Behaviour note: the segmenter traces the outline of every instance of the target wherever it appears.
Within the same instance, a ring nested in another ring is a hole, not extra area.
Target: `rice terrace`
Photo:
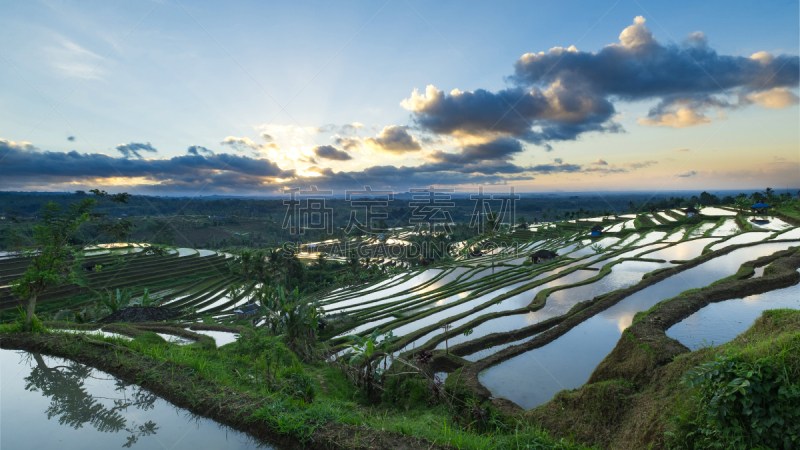
[[[0,449],[328,449],[477,450],[800,449],[800,73],[798,4],[706,2],[380,2],[87,2],[34,0],[0,5],[0,342]]]

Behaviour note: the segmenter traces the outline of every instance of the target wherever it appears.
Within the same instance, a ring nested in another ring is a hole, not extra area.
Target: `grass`
[[[181,406],[207,411],[209,405],[216,405],[234,424],[246,429],[250,426],[267,427],[272,434],[287,436],[303,441],[322,438],[342,427],[350,432],[343,445],[356,447],[360,441],[371,438],[358,433],[382,432],[385,439],[425,439],[425,445],[406,448],[429,448],[434,444],[466,449],[579,449],[586,448],[564,439],[552,439],[544,432],[528,424],[514,423],[493,430],[480,432],[453,423],[448,410],[441,404],[427,404],[427,397],[419,399],[407,408],[400,410],[389,406],[373,405],[338,369],[319,362],[311,364],[288,363],[281,366],[273,377],[268,376],[269,366],[260,353],[244,354],[234,345],[218,349],[195,345],[180,346],[167,342],[153,331],[145,331],[131,340],[103,337],[99,334],[88,335],[92,341],[109,343],[117,349],[112,351],[67,333],[41,333],[36,335],[11,333],[11,325],[2,325],[4,342],[27,339],[48,353],[85,360],[118,376],[126,376]],[[310,383],[313,396],[303,395],[302,381]]]

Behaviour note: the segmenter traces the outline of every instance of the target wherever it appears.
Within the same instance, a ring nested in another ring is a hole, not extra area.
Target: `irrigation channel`
[[[190,450],[201,449],[273,449],[277,448],[253,437],[177,407],[134,384],[129,384],[108,374],[76,362],[25,351],[0,350],[0,372],[3,376],[0,394],[0,420],[4,431],[16,430],[0,434],[0,447],[19,450],[48,448],[71,449],[96,449],[125,448]]]
[[[706,212],[717,217],[690,225],[676,217],[677,211],[647,215],[650,221],[661,224],[659,229],[639,229],[629,217],[605,228],[604,237],[590,239],[585,231],[528,244],[522,252],[497,251],[493,254],[441,264],[434,269],[413,271],[373,285],[339,290],[320,299],[326,311],[346,313],[352,320],[350,328],[325,337],[337,353],[349,346],[349,334],[367,335],[377,328],[396,337],[396,352],[405,353],[422,349],[449,352],[464,364],[484,368],[477,379],[495,397],[505,398],[528,410],[549,401],[559,390],[578,388],[586,382],[598,364],[615,347],[623,331],[632,324],[635,314],[691,289],[704,287],[737,273],[743,263],[800,245],[800,229],[773,224],[771,228],[753,226],[751,231],[742,231],[730,209],[714,208]],[[764,309],[800,307],[800,286],[796,286],[707,306],[670,329],[667,334],[693,350],[706,343],[720,345],[747,329]],[[579,323],[556,333],[557,337],[541,344],[530,342],[546,330],[556,330],[565,319],[625,288],[633,289],[632,293]],[[531,265],[529,254],[541,249],[553,250],[559,255],[555,260]],[[668,268],[672,274],[638,289],[636,285]],[[482,365],[483,360],[499,353],[500,360]],[[764,267],[756,269],[754,277],[763,273]],[[515,345],[527,350],[510,351]],[[443,379],[448,372],[438,372]]]

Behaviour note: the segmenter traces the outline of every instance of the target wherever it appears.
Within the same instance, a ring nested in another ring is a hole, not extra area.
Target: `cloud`
[[[200,146],[191,146],[186,155],[160,159],[136,159],[92,153],[40,151],[29,142],[18,143],[0,139],[0,158],[4,158],[0,170],[3,189],[72,189],[76,186],[108,188],[163,195],[196,195],[199,190],[205,188],[222,193],[245,193],[259,195],[282,192],[283,187],[317,185],[332,189],[362,188],[366,185],[403,190],[416,186],[429,186],[433,180],[442,185],[487,184],[502,184],[523,180],[532,180],[535,174],[575,170],[568,165],[545,165],[534,168],[521,167],[504,161],[489,160],[470,164],[425,163],[417,166],[373,166],[360,171],[336,172],[329,168],[313,166],[303,170],[285,169],[265,158],[223,153],[211,153]]]
[[[709,46],[707,37],[699,31],[687,36],[683,47],[662,44],[655,40],[645,25],[645,18],[639,17],[620,34],[618,43],[608,45],[597,52],[585,52],[574,49],[553,48],[549,52],[527,53],[516,62],[514,74],[510,79],[520,87],[549,90],[558,85],[570,92],[581,92],[580,98],[591,99],[596,104],[606,101],[624,101],[659,100],[661,104],[638,122],[642,125],[680,128],[710,123],[711,119],[703,115],[703,110],[710,107],[731,108],[744,106],[755,101],[741,101],[752,95],[778,88],[791,88],[797,86],[800,79],[800,57],[793,55],[775,56],[762,52],[746,57],[719,54]],[[785,106],[792,100],[782,93],[770,95],[782,99],[769,104]],[[725,99],[732,96],[741,100],[734,102]]]
[[[653,118],[639,118],[637,121],[638,124],[648,126],[655,126],[677,128],[689,127],[711,123],[711,119],[691,109],[686,108],[682,108],[673,113],[665,113],[657,115]]]
[[[354,122],[349,124],[339,125],[339,126],[331,124],[325,125],[316,129],[316,133],[335,133],[339,134],[350,135],[354,134],[363,128],[365,126],[361,123],[357,122]]]
[[[706,35],[702,31],[698,31],[688,34],[684,41],[684,45],[706,46],[708,40]]]
[[[189,147],[188,146],[187,153],[193,155],[198,156],[202,153],[203,154],[212,155],[215,153],[203,146],[194,145]]]
[[[74,141],[75,141],[76,138],[74,136],[71,136],[67,137],[67,140],[71,142]]]
[[[690,149],[688,148],[680,148],[675,150],[677,152],[690,152]]]
[[[649,160],[641,162],[636,162],[624,163],[621,165],[629,167],[632,169],[639,169],[649,167],[655,164],[658,164],[658,161],[652,160]]]
[[[384,127],[382,131],[374,138],[366,138],[363,142],[370,148],[376,151],[380,151],[400,155],[409,152],[421,151],[422,147],[418,140],[409,134],[406,127],[393,125]]]
[[[120,144],[116,146],[116,150],[123,154],[124,158],[129,158],[132,156],[142,159],[140,152],[146,152],[157,153],[157,149],[154,148],[149,142],[145,143],[135,143],[133,142],[129,144]]]
[[[601,159],[598,159],[591,163],[594,165],[598,165],[607,166],[608,164],[605,160]]]
[[[439,134],[461,137],[469,136],[490,139],[500,136],[514,136],[529,142],[547,146],[548,141],[573,140],[581,133],[589,131],[620,131],[619,125],[609,121],[616,111],[610,102],[585,89],[569,89],[560,82],[554,82],[543,91],[537,88],[510,88],[494,93],[481,89],[471,92],[451,91],[448,95],[430,84],[423,95],[417,90],[413,91],[411,97],[402,101],[401,105],[412,112],[415,123],[424,130]]]
[[[767,91],[758,92],[748,95],[747,98],[750,102],[756,103],[767,109],[783,109],[798,104],[799,99],[797,95],[785,88],[777,87]]]
[[[262,146],[256,143],[250,139],[246,137],[242,137],[228,136],[219,144],[223,145],[228,146],[238,151],[243,151],[247,149],[259,150]]]
[[[679,177],[685,177],[683,178],[695,176],[698,173],[695,171],[690,171],[685,173],[677,175]]]
[[[447,153],[440,150],[437,150],[428,155],[428,159],[438,162],[453,164],[471,164],[488,161],[508,161],[514,154],[521,153],[523,149],[519,141],[509,138],[498,138],[500,139],[485,143],[473,145],[468,145],[461,148],[459,153]]]
[[[620,44],[623,47],[627,49],[636,51],[657,44],[651,32],[645,25],[646,19],[642,16],[638,16],[634,18],[634,24],[624,29],[619,36]]]
[[[276,151],[281,150],[277,143],[268,141],[268,144],[259,144],[246,137],[227,136],[220,144],[230,147],[235,150],[240,152],[248,150],[251,150],[257,153],[271,149]],[[259,135],[266,140],[265,135],[270,138],[273,138],[270,134],[263,132]]]
[[[46,49],[47,61],[60,73],[69,77],[81,79],[101,79],[104,73],[102,68],[97,65],[103,60],[101,56],[84,48],[76,43],[64,38],[58,38],[60,44]]]
[[[265,141],[269,143],[274,141],[274,136],[265,131],[263,131],[258,135]]]
[[[318,157],[326,159],[340,161],[345,161],[350,160],[353,158],[346,152],[338,149],[330,145],[323,145],[314,147],[313,151]]]
[[[333,135],[331,139],[335,145],[339,145],[344,149],[348,151],[354,151],[360,149],[362,142],[360,138],[356,137],[342,137],[338,135]]]

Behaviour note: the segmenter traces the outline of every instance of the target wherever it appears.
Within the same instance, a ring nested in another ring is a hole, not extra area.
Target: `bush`
[[[739,356],[725,356],[701,365],[684,375],[682,382],[697,389],[699,411],[694,418],[685,419],[684,427],[692,429],[685,437],[685,446],[691,448],[745,449],[764,447],[776,449],[792,449],[800,445],[800,383],[790,377],[782,354],[759,358],[753,362],[746,362]]]
[[[19,310],[20,314],[17,320],[9,324],[3,326],[3,327],[0,331],[14,333],[19,332],[23,332],[26,316],[26,311],[20,307]],[[46,332],[47,330],[44,326],[41,320],[35,315],[34,315],[31,322],[31,333],[37,333]]]

